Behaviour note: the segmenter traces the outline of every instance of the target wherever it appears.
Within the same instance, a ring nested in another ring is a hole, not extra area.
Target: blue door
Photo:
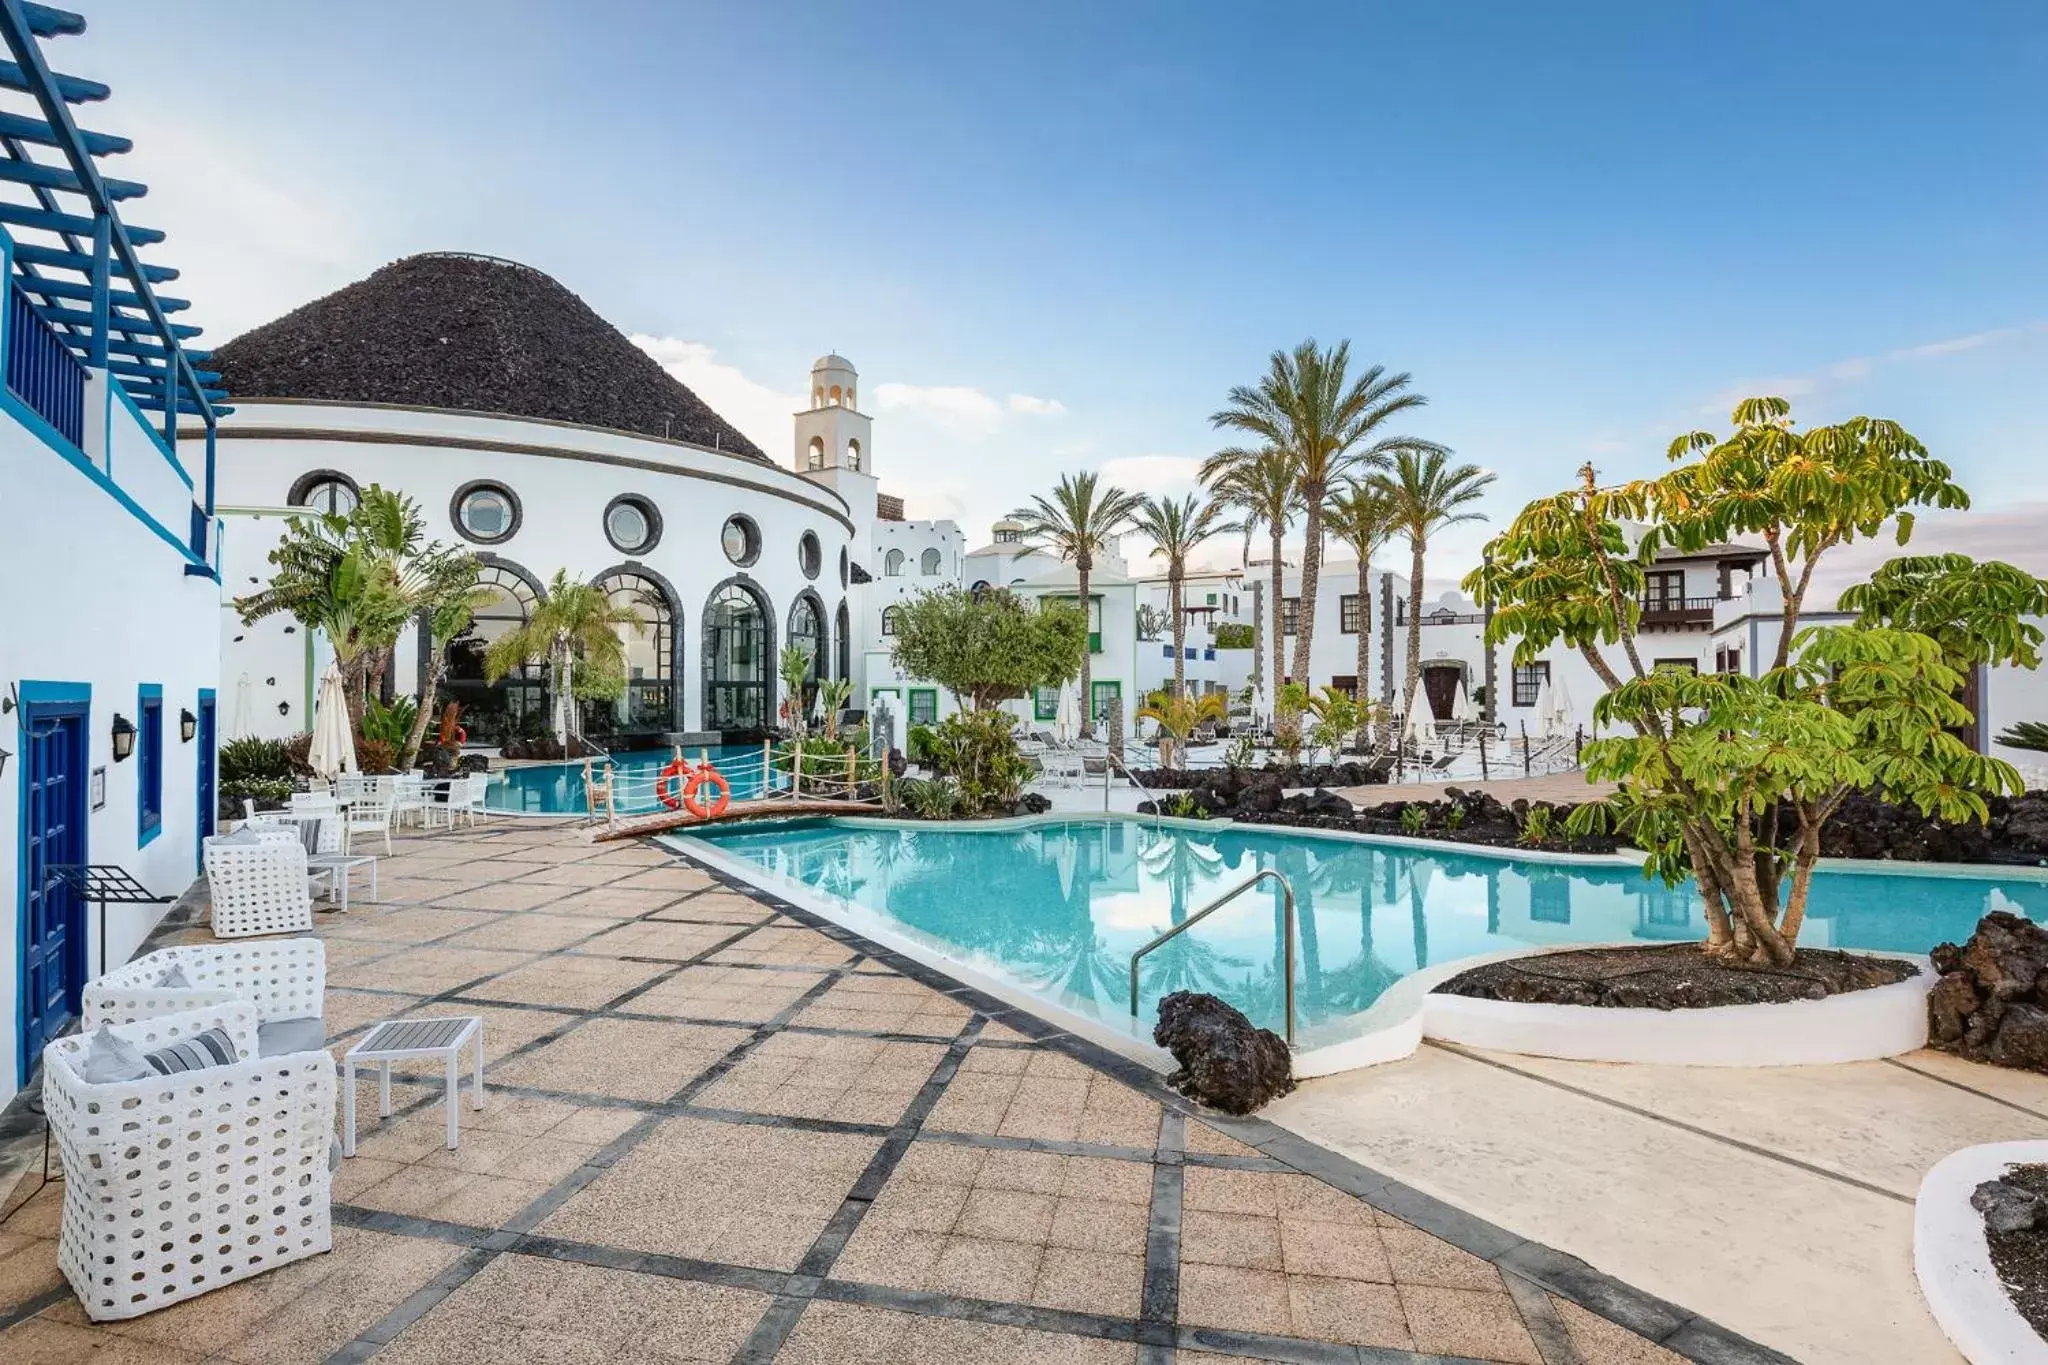
[[[83,903],[53,868],[87,861],[87,721],[89,702],[82,700],[25,701],[22,708],[23,770],[21,895],[23,935],[22,947],[20,1084],[48,1042],[78,1013],[86,971],[86,938]]]
[[[196,737],[198,745],[197,769],[198,777],[198,833],[201,840],[215,833],[218,802],[217,789],[216,703],[215,694],[211,689],[201,689],[198,698]],[[203,860],[203,852],[196,850],[195,856]]]

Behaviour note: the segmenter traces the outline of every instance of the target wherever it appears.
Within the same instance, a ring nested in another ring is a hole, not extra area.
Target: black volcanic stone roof
[[[690,442],[766,461],[760,449],[568,289],[539,270],[495,258],[431,252],[404,258],[216,348],[209,367],[220,372],[227,392],[240,399],[289,398],[410,405],[556,420]]]

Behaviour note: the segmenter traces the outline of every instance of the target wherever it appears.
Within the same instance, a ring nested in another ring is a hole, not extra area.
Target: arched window
[[[841,680],[851,679],[851,642],[850,613],[847,601],[842,599],[837,608],[835,623],[836,647],[837,647],[835,677]]]
[[[920,561],[922,576],[937,576],[941,570],[942,557],[938,548],[928,548],[922,553]]]
[[[971,585],[970,592],[975,596],[979,597],[991,591],[992,586],[986,579],[976,581]]]
[[[626,688],[617,699],[583,703],[584,727],[589,734],[665,731],[681,726],[674,710],[675,609],[665,586],[645,574],[619,570],[602,575],[593,585],[604,591],[614,608],[634,614],[639,628],[623,624],[616,629],[624,649]]]
[[[807,470],[819,470],[825,468],[825,447],[822,437],[814,437],[809,441],[807,456]]]
[[[850,439],[847,444],[845,456],[845,468],[854,471],[859,471],[862,467],[861,461],[862,457],[860,443],[854,439]]]
[[[770,721],[770,671],[774,645],[766,601],[750,585],[730,580],[715,591],[707,606],[704,621],[703,667],[704,671],[703,728],[709,730],[765,729]]]
[[[900,576],[904,573],[905,556],[901,550],[891,549],[884,558],[884,575],[889,577]]]
[[[829,391],[829,401],[832,406],[840,406],[842,399],[842,392],[841,387],[837,385],[832,385]]]
[[[536,582],[510,565],[492,563],[479,569],[480,604],[473,613],[469,627],[446,645],[447,673],[441,688],[442,700],[461,703],[464,727],[474,743],[500,743],[536,726],[545,727],[549,713],[543,665],[537,658],[518,665],[496,682],[487,681],[485,655],[492,644],[526,624],[542,596]]]
[[[806,715],[815,695],[816,684],[829,660],[824,618],[821,605],[813,594],[807,592],[797,598],[791,609],[786,643],[804,650],[808,658],[804,697],[789,699],[806,707]]]
[[[892,606],[883,610],[881,617],[881,635],[886,636],[893,636],[896,632],[899,608]]]
[[[825,398],[822,386],[814,386],[813,395],[813,408],[825,406]]]

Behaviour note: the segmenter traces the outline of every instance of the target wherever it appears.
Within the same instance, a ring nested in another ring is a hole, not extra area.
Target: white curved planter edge
[[[2033,1140],[1980,1145],[1955,1152],[1936,1164],[1923,1180],[1916,1199],[1914,1226],[1914,1262],[1917,1279],[1930,1311],[1948,1338],[1972,1365],[2043,1365],[2048,1362],[2048,1346],[2013,1306],[1992,1263],[1981,1214],[1969,1204],[1977,1185],[2001,1177],[2011,1165],[2048,1162],[2048,1141]]]
[[[1484,1049],[1586,1061],[1706,1066],[1790,1066],[1876,1060],[1923,1048],[1927,1040],[1926,995],[1937,979],[1925,960],[1904,954],[1873,954],[1908,961],[1916,975],[1896,984],[1816,1000],[1672,1010],[1513,1003],[1430,993],[1423,1002],[1422,1036]],[[1584,944],[1542,951],[1574,951]]]

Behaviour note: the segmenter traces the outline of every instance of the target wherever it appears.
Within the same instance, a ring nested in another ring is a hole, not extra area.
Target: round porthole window
[[[451,518],[457,529],[465,538],[481,543],[494,543],[506,540],[518,530],[522,515],[519,501],[509,488],[494,482],[474,481],[458,489],[452,501]]]
[[[821,570],[822,556],[820,541],[815,533],[807,531],[800,537],[799,546],[800,568],[806,579],[815,579]]]
[[[604,513],[604,526],[607,537],[613,546],[622,553],[631,554],[642,553],[653,548],[660,538],[661,522],[659,514],[651,502],[638,496],[624,495],[612,500]]]
[[[359,491],[353,480],[337,471],[317,470],[302,476],[290,490],[287,500],[290,505],[305,507],[322,515],[348,516],[360,503]]]
[[[754,563],[760,553],[760,535],[758,529],[751,519],[741,515],[735,515],[727,519],[722,531],[721,543],[727,558],[736,565],[744,567]]]

